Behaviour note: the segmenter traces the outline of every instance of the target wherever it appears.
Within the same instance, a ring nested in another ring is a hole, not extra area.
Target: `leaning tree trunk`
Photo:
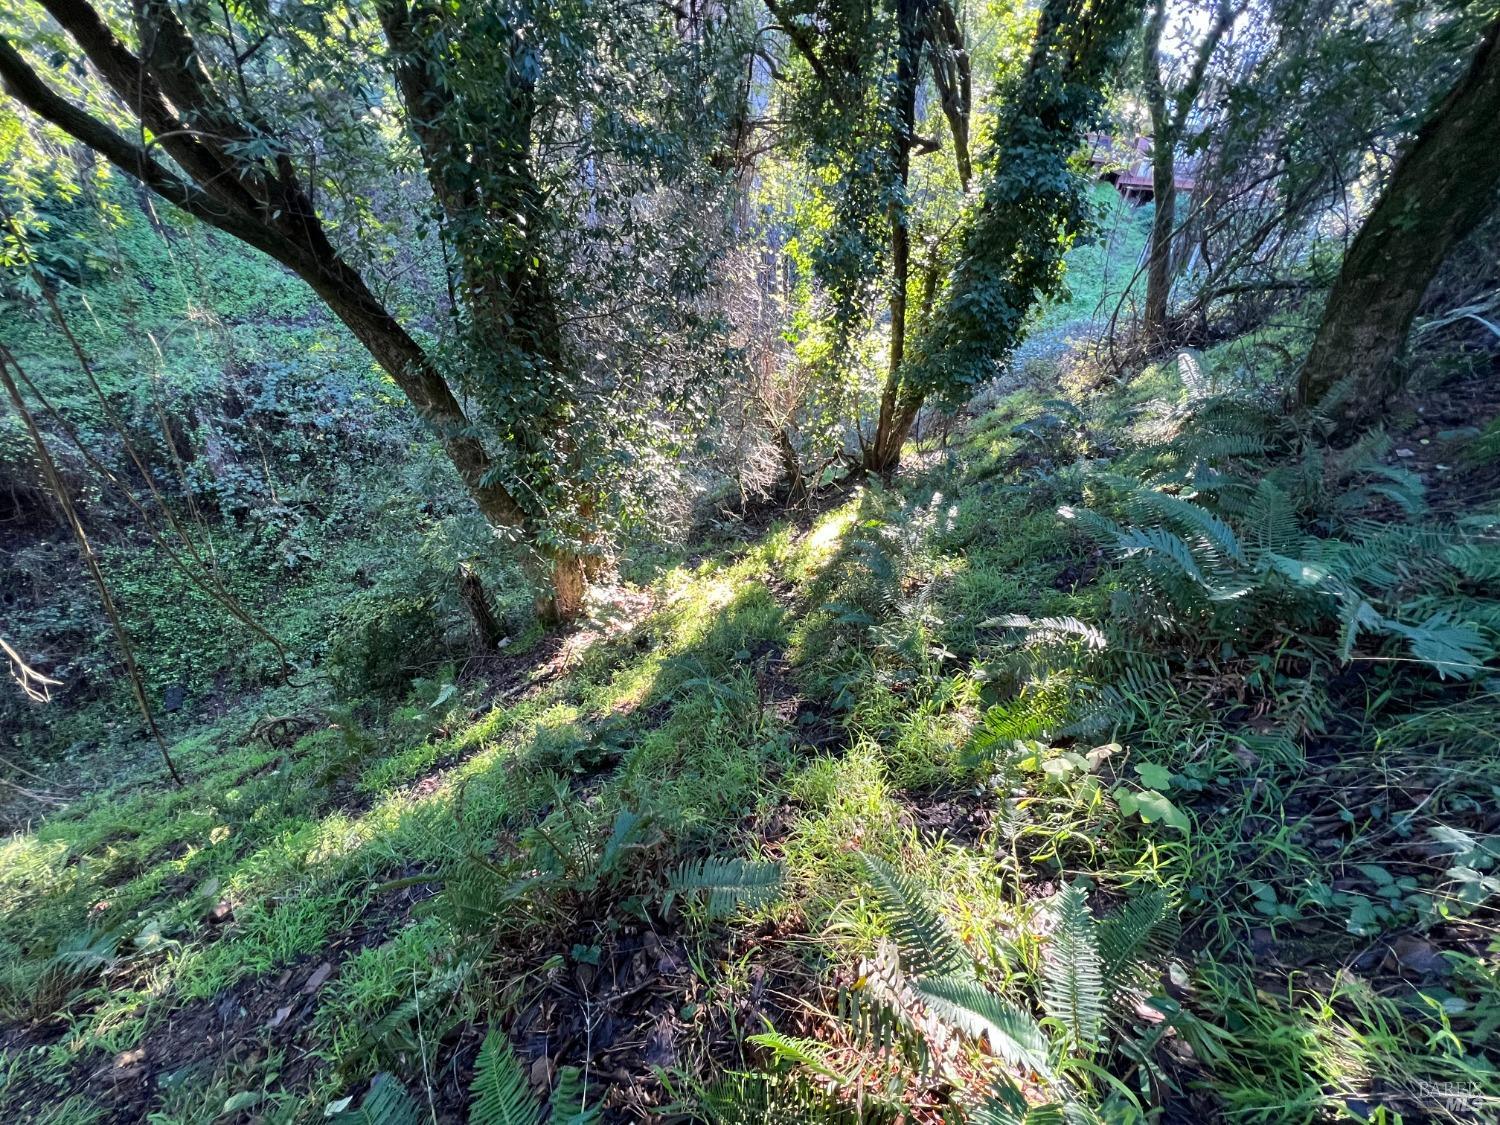
[[[518,528],[529,541],[539,539],[537,521],[496,478],[493,462],[469,418],[433,360],[368,287],[360,273],[336,251],[290,156],[284,153],[272,160],[247,160],[234,155],[249,140],[264,137],[264,123],[249,120],[210,73],[176,7],[167,0],[136,0],[136,22],[151,33],[142,37],[143,55],[134,54],[88,0],[42,0],[43,7],[71,38],[133,118],[135,127],[126,133],[61,94],[42,77],[4,35],[0,33],[0,85],[19,102],[176,207],[275,259],[307,282],[395,382],[436,435],[483,516],[495,527]],[[532,331],[555,333],[556,320],[542,315],[533,293],[547,291],[539,274],[540,254],[520,254],[521,269],[507,272],[504,281],[518,297],[518,321]],[[582,604],[577,575],[587,579],[587,561],[574,555],[547,559],[547,576],[562,583],[552,599],[551,615],[567,621]],[[423,137],[433,105],[424,101],[414,122]],[[467,216],[486,221],[506,208],[493,206],[488,213]],[[518,113],[529,110],[529,91],[522,91]],[[136,141],[136,133],[154,136],[151,149]],[[157,150],[172,158],[172,166],[159,161]],[[441,198],[447,180],[433,183]]]
[[[1466,73],[1429,118],[1397,163],[1387,187],[1350,247],[1327,302],[1317,335],[1299,376],[1298,401],[1316,404],[1337,386],[1341,389],[1339,415],[1355,426],[1370,420],[1398,386],[1397,361],[1422,296],[1449,253],[1495,206],[1500,175],[1500,19],[1489,25]]]

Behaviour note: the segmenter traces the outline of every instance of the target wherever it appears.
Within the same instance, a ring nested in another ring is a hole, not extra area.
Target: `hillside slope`
[[[150,771],[61,809],[0,847],[1,1105],[13,1119],[56,1121],[449,1120],[560,1090],[581,1119],[933,1120],[954,1106],[976,1121],[1020,1121],[1027,1102],[1126,1120],[1159,1105],[1180,1120],[1485,1120],[1500,1112],[1495,926],[1500,730],[1496,391],[1486,370],[1450,379],[1390,436],[1332,449],[1311,419],[1284,421],[1277,394],[1279,340],[1251,336],[1154,364],[1119,386],[1070,372],[1061,386],[1015,390],[889,488],[834,495],[762,533],[731,529],[693,560],[643,565],[602,599],[589,626],[418,680],[403,707],[333,705],[320,686],[271,692],[173,748],[190,783],[175,791]]]

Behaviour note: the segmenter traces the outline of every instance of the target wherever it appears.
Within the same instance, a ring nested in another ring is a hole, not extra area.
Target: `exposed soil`
[[[363,948],[381,944],[406,924],[411,907],[434,893],[426,884],[405,887],[372,903],[355,925],[333,935],[320,953],[299,957],[278,973],[242,980],[211,998],[186,1002],[157,1018],[137,1047],[111,1057],[81,1056],[73,1069],[69,1092],[85,1094],[104,1115],[101,1120],[121,1125],[143,1121],[164,1087],[190,1072],[217,1074],[236,1066],[251,1066],[277,1050],[284,1054],[277,1084],[287,1089],[301,1089],[323,1061],[310,1052],[318,992],[337,975],[344,961]],[[54,1043],[66,1030],[57,1022],[11,1027],[0,1033],[0,1045],[16,1050]],[[33,1105],[39,1107],[56,1098],[56,1089],[39,1083],[31,1092]],[[254,1121],[253,1106],[218,1121]],[[26,1091],[18,1087],[13,1095],[20,1104],[27,1102]]]
[[[1393,415],[1414,420],[1396,431],[1388,461],[1417,475],[1426,487],[1427,502],[1433,511],[1458,516],[1472,510],[1476,502],[1500,496],[1500,460],[1481,466],[1465,460],[1463,448],[1492,420],[1500,415],[1500,355],[1488,365],[1438,386],[1404,394],[1396,403]]]

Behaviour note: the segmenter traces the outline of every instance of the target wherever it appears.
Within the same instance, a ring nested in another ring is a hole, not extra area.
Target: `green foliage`
[[[1005,998],[984,975],[932,904],[923,886],[876,858],[862,853],[861,862],[896,942],[895,958],[866,964],[860,981],[839,991],[839,1011],[856,1058],[834,1052],[824,1043],[772,1033],[756,1037],[756,1043],[770,1050],[782,1069],[818,1076],[838,1089],[862,1084],[868,1067],[899,1068],[886,1090],[893,1107],[901,1106],[904,1084],[920,1080],[941,1048],[928,1018],[986,1047],[1012,1069],[996,1078],[994,1089],[973,1091],[961,1104],[974,1108],[962,1121],[1027,1120],[1033,1110],[1044,1121],[1066,1105],[1071,1113],[1087,1113],[1092,1100],[1086,1080],[1080,1089],[1061,1078],[1074,1059],[1090,1059],[1105,1047],[1106,1013],[1121,1012],[1143,994],[1149,978],[1146,959],[1159,955],[1167,934],[1165,896],[1148,891],[1102,922],[1093,917],[1080,884],[1067,887],[1050,902],[1052,920],[1044,950],[1044,969],[1035,998],[1048,1014],[1041,1023],[1028,1007]],[[1064,1099],[1058,1106],[1028,1108],[1019,1084],[1037,1081]],[[1130,1035],[1128,1021],[1115,1017],[1123,1035]]]
[[[1073,1049],[1089,1054],[1100,1045],[1106,1000],[1103,971],[1095,922],[1088,908],[1083,889],[1075,883],[1059,893],[1054,908],[1054,929],[1048,942],[1043,992],[1043,999],[1048,1016],[1059,1023]]]
[[[366,593],[350,599],[340,610],[329,639],[328,661],[344,693],[353,699],[370,693],[391,694],[398,691],[423,668],[437,662],[445,655],[432,602],[427,599]]]
[[[714,920],[729,917],[741,906],[755,907],[772,900],[780,893],[783,876],[782,867],[778,863],[754,862],[737,857],[726,859],[711,857],[680,865],[667,874],[668,892],[663,906],[668,909],[675,898],[702,900],[709,919]]]
[[[475,1062],[475,1075],[470,1090],[473,1097],[467,1118],[472,1125],[534,1125],[543,1119],[568,1125],[588,1125],[600,1119],[601,1105],[588,1105],[588,1090],[579,1069],[570,1067],[561,1070],[547,1106],[543,1106],[532,1094],[526,1077],[505,1036],[493,1028],[486,1036]]]
[[[776,1074],[738,1072],[729,1075],[703,1092],[694,1108],[715,1125],[757,1125],[769,1121],[786,1122],[790,1125],[862,1125],[872,1118],[840,1102],[815,1079],[802,1073]]]
[[[1100,111],[1103,83],[1138,16],[1140,7],[1130,0],[1092,5],[1069,0],[1044,4],[1027,69],[1007,95],[984,164],[993,170],[963,235],[958,265],[939,315],[918,336],[905,382],[907,396],[940,395],[955,401],[990,378],[1015,349],[1037,299],[1057,293],[1062,280],[1064,253],[1092,217],[1087,187],[1069,166],[1077,145]]]
[[[416,1102],[400,1082],[387,1073],[376,1077],[357,1109],[344,1109],[329,1115],[332,1120],[357,1125],[417,1125],[424,1117]]]
[[[473,1099],[469,1111],[469,1121],[474,1125],[537,1125],[544,1109],[533,1096],[525,1075],[505,1036],[493,1028],[486,1036],[474,1064],[474,1077],[470,1090]]]
[[[976,1041],[983,1039],[991,1052],[1024,1073],[1034,1073],[1044,1077],[1050,1077],[1049,1045],[1045,1033],[1032,1015],[1000,998],[982,984],[958,975],[917,981],[915,991],[932,1014]]]
[[[931,905],[918,884],[877,857],[862,853],[861,859],[866,875],[890,921],[903,964],[909,970],[923,976],[946,977],[957,973],[966,965],[967,959],[961,946],[943,918]]]

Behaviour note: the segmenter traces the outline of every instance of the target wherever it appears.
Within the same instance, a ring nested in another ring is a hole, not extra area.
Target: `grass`
[[[689,1102],[726,1071],[790,1070],[748,1039],[766,1027],[854,1050],[834,1009],[881,958],[893,925],[860,856],[881,857],[925,889],[995,996],[1040,1014],[1059,892],[1083,878],[1098,918],[1157,889],[1172,903],[1182,937],[1159,955],[1141,995],[1158,1007],[1122,1012],[1098,1047],[1060,1046],[1070,1098],[1118,1121],[1158,1104],[1230,1121],[1487,1119],[1500,1105],[1492,808],[1500,783],[1494,680],[1441,680],[1382,641],[1352,668],[1317,663],[1331,637],[1319,621],[1265,620],[1236,634],[1207,616],[1138,631],[1140,555],[1114,557],[1057,508],[1114,501],[1076,460],[1108,449],[1138,477],[1167,468],[1181,426],[1148,407],[1185,394],[1181,364],[1162,363],[1112,391],[1074,394],[1088,421],[1041,436],[1015,427],[1038,417],[1050,392],[1021,390],[972,423],[953,458],[888,490],[870,486],[815,519],[656,573],[644,618],[559,656],[543,645],[535,669],[494,689],[440,669],[394,705],[341,709],[310,688],[296,702],[319,723],[289,746],[271,745],[240,716],[203,729],[175,748],[190,784],[173,791],[148,769],[59,811],[0,845],[0,1002],[7,1018],[0,1105],[18,1119],[88,1121],[114,1110],[164,1121],[311,1120],[387,1072],[440,1117],[461,1118],[475,1053],[489,1025],[509,1030],[533,1080],[547,1085],[555,1063],[581,1065],[621,1118]],[[779,864],[781,893],[720,922],[684,899],[668,909],[668,871],[715,855]],[[948,1077],[906,1076],[897,1100],[928,1107],[961,1083],[980,1094],[998,1065],[962,1035],[947,1039]],[[1498,618],[1483,586],[1415,570],[1403,596],[1463,605],[1491,640]],[[1075,631],[1038,649],[1003,618],[1068,619],[1132,638],[1138,652],[1098,656]],[[1202,358],[1214,377],[1241,385],[1261,376],[1244,344]],[[1100,687],[1117,693],[1105,726],[1069,733]]]

